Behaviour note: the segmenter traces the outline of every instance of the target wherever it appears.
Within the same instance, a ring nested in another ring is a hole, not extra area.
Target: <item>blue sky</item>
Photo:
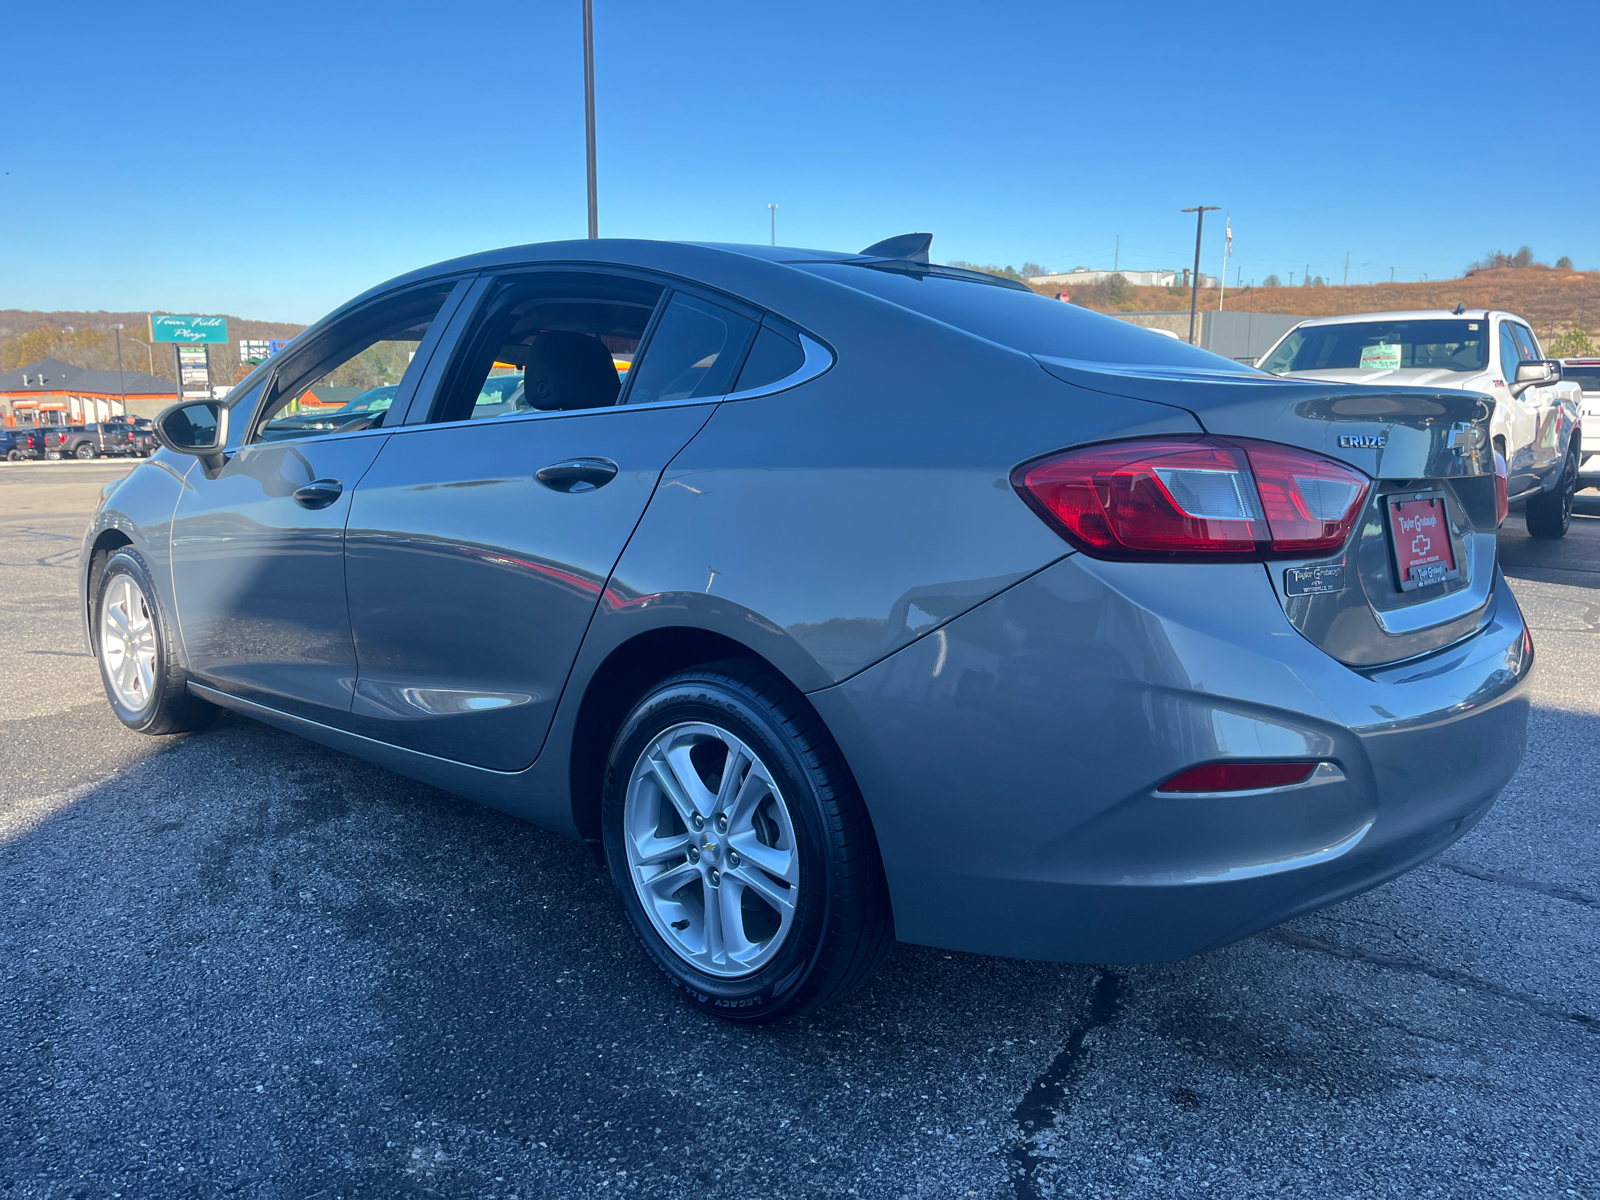
[[[600,215],[603,236],[766,242],[772,201],[782,244],[852,250],[899,231],[932,230],[935,258],[1109,268],[1120,235],[1122,268],[1180,267],[1193,259],[1194,220],[1177,210],[1201,202],[1231,210],[1236,242],[1230,280],[1305,271],[1349,280],[1451,276],[1489,249],[1530,245],[1541,259],[1600,269],[1600,157],[1588,152],[1588,63],[1600,26],[1598,3],[1467,3],[1213,4],[653,3],[596,0]],[[8,15],[6,131],[0,149],[0,308],[149,308],[307,321],[375,282],[428,262],[492,246],[582,236],[585,228],[580,3],[116,5],[20,5]],[[1203,270],[1219,269],[1221,221],[1208,218]]]

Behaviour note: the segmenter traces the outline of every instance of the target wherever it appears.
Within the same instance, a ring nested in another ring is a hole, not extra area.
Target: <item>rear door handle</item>
[[[560,492],[575,493],[593,490],[603,486],[616,476],[618,468],[614,462],[601,458],[575,458],[550,464],[538,471],[535,477],[544,485]]]
[[[300,488],[293,493],[294,500],[305,508],[314,510],[326,508],[338,500],[342,493],[342,483],[335,479],[320,479]]]

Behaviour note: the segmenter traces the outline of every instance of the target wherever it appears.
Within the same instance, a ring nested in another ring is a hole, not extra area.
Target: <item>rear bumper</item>
[[[1262,567],[1104,563],[1072,555],[851,679],[811,696],[857,774],[881,845],[901,940],[984,953],[1060,961],[1131,962],[1183,958],[1379,884],[1427,859],[1471,829],[1515,771],[1523,755],[1528,711],[1522,613],[1498,576],[1488,624],[1472,639],[1408,665],[1358,674],[1325,655],[1289,626]],[[1186,766],[1229,757],[1318,759],[1328,764],[1302,786],[1245,794],[1179,797],[1154,790]]]

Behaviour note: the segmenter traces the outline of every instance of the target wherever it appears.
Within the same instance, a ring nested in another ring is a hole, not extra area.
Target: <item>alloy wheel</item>
[[[134,579],[128,574],[116,574],[107,584],[101,607],[100,638],[102,669],[119,702],[135,714],[145,709],[151,703],[156,681],[157,642],[155,622],[147,597]]]
[[[623,836],[634,891],[657,933],[678,956],[698,970],[724,980],[756,972],[779,952],[792,929],[801,882],[797,842],[790,810],[768,767],[741,739],[713,724],[694,722],[673,725],[656,736],[640,755],[630,777],[624,803]]]

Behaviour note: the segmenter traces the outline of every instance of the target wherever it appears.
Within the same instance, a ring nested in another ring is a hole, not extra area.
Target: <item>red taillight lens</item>
[[[1136,560],[1215,558],[1309,557],[1337,550],[1347,538],[1371,486],[1367,477],[1337,461],[1296,448],[1252,440],[1194,437],[1133,440],[1078,449],[1023,465],[1012,473],[1013,487],[1069,541],[1092,556]]]
[[[1502,524],[1509,514],[1508,483],[1507,477],[1508,471],[1505,460],[1501,454],[1496,451],[1495,456],[1495,496],[1497,520],[1497,527]]]
[[[1208,764],[1191,768],[1168,780],[1158,788],[1158,792],[1221,792],[1253,790],[1299,784],[1310,778],[1318,763],[1303,762],[1233,762]]]

